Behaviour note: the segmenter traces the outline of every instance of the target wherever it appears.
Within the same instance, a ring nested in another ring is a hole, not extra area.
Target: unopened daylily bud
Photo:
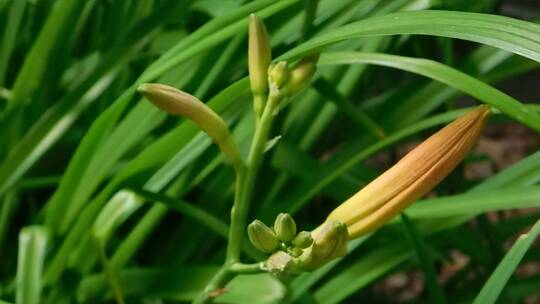
[[[291,96],[295,94],[299,91],[304,87],[310,83],[312,77],[316,70],[316,64],[319,58],[319,54],[314,54],[305,58],[300,61],[293,67],[289,73],[288,79],[286,83],[283,87],[283,93],[286,95]]]
[[[255,95],[260,94],[266,94],[268,89],[267,82],[267,71],[271,58],[271,49],[269,43],[269,38],[264,24],[258,17],[253,14],[251,14],[249,18],[249,40],[248,55],[249,75],[252,91]]]
[[[304,271],[312,271],[332,260],[339,257],[345,256],[347,252],[348,233],[346,224],[336,221],[327,221],[313,232],[313,243],[310,248],[305,249],[303,254],[297,259],[297,266]]]
[[[296,234],[296,224],[293,218],[288,214],[284,213],[280,213],[275,220],[274,226],[274,230],[279,240],[287,243],[293,240]]]
[[[240,152],[224,120],[204,103],[195,97],[168,85],[147,83],[148,84],[142,84],[138,87],[138,91],[156,106],[162,110],[170,114],[183,116],[191,120],[214,140],[219,146],[229,161],[236,165],[241,164],[242,160]]]
[[[251,14],[249,18],[249,35],[248,58],[248,66],[251,89],[254,97],[254,110],[259,117],[264,109],[266,97],[268,89],[267,76],[267,72],[271,59],[271,50],[269,42],[269,38],[264,24],[260,19],[253,14]]]
[[[248,232],[248,236],[251,243],[259,250],[265,253],[273,253],[278,249],[279,243],[274,231],[267,226],[259,220],[254,220],[247,228]]]
[[[268,69],[268,81],[273,88],[278,89],[282,87],[288,79],[289,75],[288,63],[284,61],[281,61],[275,64],[271,64]]]
[[[298,233],[298,235],[294,238],[293,243],[293,245],[299,248],[303,248],[302,249],[309,247],[313,242],[313,239],[310,232],[306,231],[302,231]]]
[[[377,229],[433,188],[452,171],[465,156],[478,138],[490,114],[489,106],[480,106],[457,119],[430,137],[405,156],[399,162],[331,212],[327,219],[328,222],[339,221],[345,223],[348,227],[350,239],[355,238]]]

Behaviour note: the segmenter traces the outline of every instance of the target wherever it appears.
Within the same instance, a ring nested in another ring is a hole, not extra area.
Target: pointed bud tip
[[[145,83],[138,85],[137,91],[142,94],[146,93],[149,89],[149,85],[151,84]]]
[[[488,105],[480,105],[474,110],[481,114],[482,118],[484,118],[490,115],[491,113],[491,107]]]

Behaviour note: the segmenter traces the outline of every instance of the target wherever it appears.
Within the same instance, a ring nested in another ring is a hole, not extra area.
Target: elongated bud
[[[274,232],[267,226],[259,220],[254,220],[247,228],[248,232],[248,236],[251,243],[259,250],[265,253],[271,253],[275,252],[278,248],[279,244],[278,240]]]
[[[479,106],[451,123],[430,137],[404,157],[399,162],[331,212],[326,221],[339,221],[347,224],[350,238],[356,238],[378,228],[433,188],[452,171],[465,156],[478,138],[490,114],[489,106]]]
[[[296,224],[293,218],[289,214],[283,213],[279,213],[275,220],[274,226],[274,230],[279,240],[287,243],[293,240],[296,234]]]
[[[332,260],[339,257],[345,256],[347,252],[348,231],[346,225],[337,221],[327,221],[313,232],[313,243],[311,247],[306,249],[302,255],[298,259],[297,266],[305,271],[312,271]]]
[[[308,247],[313,243],[313,239],[310,232],[306,231],[302,231],[294,238],[293,243],[293,245],[299,248],[303,249]]]
[[[254,111],[260,116],[264,108],[264,103],[266,99],[266,95],[268,90],[267,76],[267,72],[271,59],[271,49],[269,43],[269,38],[264,23],[252,13],[249,18],[249,32],[248,61],[249,75],[251,88],[254,98]]]
[[[267,82],[267,71],[271,58],[271,49],[269,43],[269,38],[264,24],[258,17],[253,14],[251,14],[249,18],[249,41],[248,56],[249,74],[251,85],[251,89],[254,94],[266,94],[268,89]]]
[[[303,59],[294,66],[289,73],[289,76],[287,82],[283,88],[283,94],[290,96],[294,95],[304,87],[310,83],[311,79],[314,74],[316,70],[316,64],[319,58],[319,54],[313,54]]]
[[[288,63],[284,61],[281,61],[275,64],[271,64],[268,69],[268,81],[272,89],[278,89],[280,88],[284,85],[287,80],[289,76]]]
[[[214,140],[218,145],[228,160],[236,166],[241,166],[242,160],[239,150],[230,133],[229,129],[223,119],[205,104],[195,97],[173,87],[161,84],[152,84],[142,84],[138,87],[138,91],[156,106],[169,114],[183,116],[191,120]]]

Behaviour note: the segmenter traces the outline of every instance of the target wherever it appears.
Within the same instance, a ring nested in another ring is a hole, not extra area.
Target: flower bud
[[[240,152],[224,120],[204,103],[195,97],[173,87],[161,84],[149,84],[139,84],[138,91],[158,108],[170,114],[183,116],[191,120],[214,140],[218,145],[229,161],[238,166],[243,163]]]
[[[465,156],[478,138],[490,114],[489,106],[480,106],[457,119],[430,137],[405,156],[399,162],[331,212],[327,219],[328,222],[339,221],[345,223],[348,227],[350,239],[355,238],[377,229],[393,217],[401,212],[412,203],[428,192],[450,173]]]
[[[348,231],[346,225],[337,221],[327,221],[313,232],[313,242],[312,246],[304,250],[304,252],[298,259],[297,266],[305,271],[312,271],[322,266],[332,260],[339,257],[345,256],[347,252]]]
[[[295,238],[293,241],[293,245],[299,248],[303,249],[308,247],[313,243],[313,239],[310,232],[306,231],[301,231]]]
[[[276,276],[281,277],[298,272],[295,266],[295,262],[292,256],[283,251],[277,251],[269,257],[266,263],[266,268],[267,266],[268,271],[276,275]]]
[[[289,72],[289,76],[286,84],[284,85],[283,89],[284,95],[291,96],[295,94],[308,84],[310,83],[312,77],[316,70],[316,64],[319,58],[319,54],[313,54],[303,59],[295,65],[293,69]]]
[[[270,83],[271,87],[278,89],[282,87],[285,83],[287,80],[289,76],[288,63],[284,61],[281,61],[275,64],[271,64],[268,69],[268,82]]]
[[[259,250],[265,253],[271,253],[275,252],[278,248],[279,244],[278,240],[274,232],[267,226],[259,220],[254,220],[247,228],[248,232],[248,236],[251,243]]]
[[[274,226],[274,230],[279,240],[287,243],[293,240],[296,234],[296,224],[293,218],[288,214],[284,213],[280,213],[275,220]]]
[[[251,89],[254,95],[265,95],[268,89],[267,82],[267,71],[271,58],[271,49],[269,43],[269,38],[264,24],[258,17],[253,14],[249,15],[249,37],[248,56],[249,76],[251,85]]]

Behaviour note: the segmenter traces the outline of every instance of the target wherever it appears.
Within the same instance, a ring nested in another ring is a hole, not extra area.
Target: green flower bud
[[[289,73],[289,76],[286,84],[284,85],[282,90],[284,95],[290,96],[294,95],[304,87],[310,83],[312,77],[316,70],[316,64],[319,58],[319,54],[313,54],[299,61]]]
[[[248,232],[248,236],[251,243],[259,250],[265,253],[271,253],[275,252],[278,248],[279,244],[278,240],[274,232],[267,226],[259,220],[254,220],[247,228]]]
[[[248,65],[251,90],[253,94],[253,105],[255,113],[259,116],[262,115],[265,106],[265,102],[268,89],[267,74],[268,69],[271,59],[271,51],[268,34],[264,24],[260,19],[253,14],[251,14],[249,18],[249,35],[248,58]]]
[[[268,88],[267,83],[267,71],[271,58],[271,49],[269,43],[269,38],[264,23],[257,17],[253,13],[249,17],[249,37],[248,56],[249,76],[251,85],[251,89],[254,95],[266,94]]]
[[[346,255],[347,251],[348,231],[346,225],[340,222],[334,221],[328,221],[313,232],[313,243],[311,247],[307,248],[304,252],[298,259],[298,267],[305,271],[313,271],[334,259]]]
[[[275,220],[274,226],[274,230],[279,240],[287,243],[293,240],[296,234],[296,224],[293,218],[289,214],[283,213],[279,213]]]
[[[275,64],[271,64],[268,69],[268,82],[270,83],[271,87],[278,89],[282,87],[286,82],[289,76],[288,63],[284,61],[281,61]]]
[[[309,247],[313,243],[313,239],[310,232],[306,231],[301,231],[295,238],[293,241],[293,245],[299,248],[303,248],[302,249]]]

